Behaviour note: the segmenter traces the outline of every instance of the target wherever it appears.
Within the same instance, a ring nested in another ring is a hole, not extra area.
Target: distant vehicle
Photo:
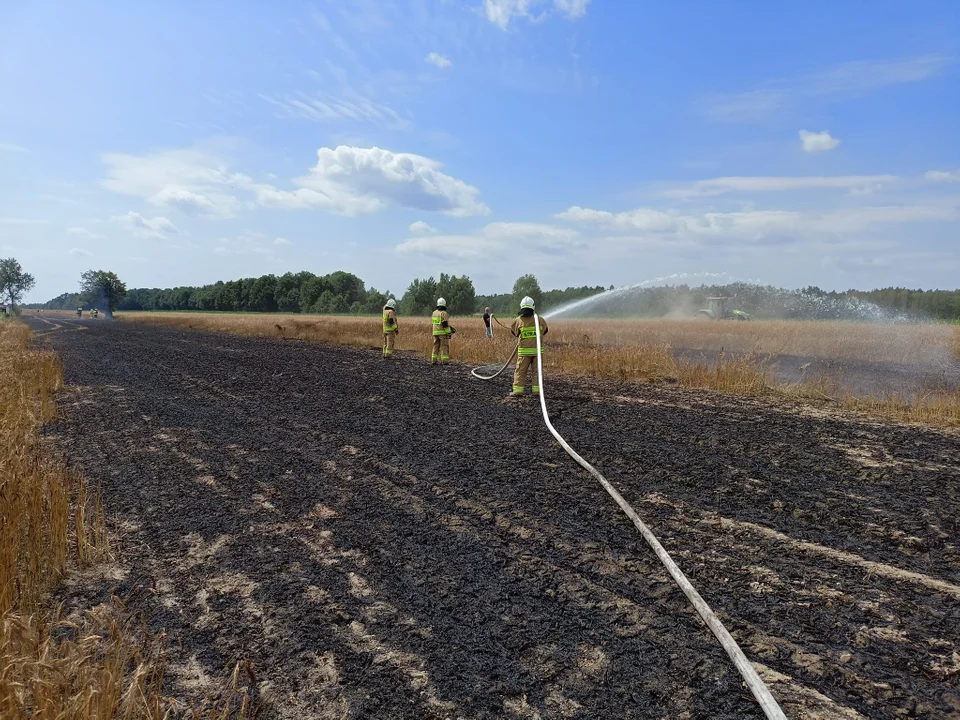
[[[741,310],[730,310],[727,306],[727,301],[731,299],[727,297],[707,297],[707,307],[699,310],[698,312],[712,319],[732,319],[745,321],[752,319],[749,314]]]

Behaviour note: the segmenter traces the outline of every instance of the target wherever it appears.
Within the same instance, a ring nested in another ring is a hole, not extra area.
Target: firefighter
[[[432,322],[433,344],[431,360],[431,364],[447,364],[450,359],[450,337],[456,331],[449,323],[449,315],[446,308],[446,301],[442,297],[437,300],[436,308],[432,315]]]
[[[90,312],[91,316],[93,319],[97,319],[98,315],[98,309],[94,307],[95,308],[92,308]]]
[[[393,298],[389,298],[383,308],[383,330],[384,336],[383,357],[388,358],[392,357],[396,338],[399,334],[396,311],[396,302]]]
[[[523,396],[528,372],[531,368],[533,372],[532,385],[532,394],[539,395],[539,390],[536,361],[537,349],[536,330],[534,322],[534,300],[528,295],[521,300],[519,316],[515,319],[511,327],[511,332],[515,337],[519,337],[518,355],[511,396]],[[548,328],[544,318],[538,317],[541,337],[547,334]]]
[[[76,312],[78,318],[81,318],[82,316],[82,307],[78,307],[77,311]]]
[[[490,309],[488,306],[484,309],[483,320],[485,327],[485,333],[487,338],[493,338],[493,332],[491,320],[492,320]]]

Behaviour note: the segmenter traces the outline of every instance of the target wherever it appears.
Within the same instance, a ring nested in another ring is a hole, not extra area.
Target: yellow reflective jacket
[[[448,312],[438,309],[433,312],[431,317],[432,323],[432,335],[451,335],[451,329],[448,324],[449,318]]]
[[[518,316],[513,322],[511,329],[511,333],[516,337],[520,338],[518,353],[520,356],[537,354],[536,330],[534,322],[534,315],[528,316]],[[547,324],[543,317],[538,317],[539,321],[541,337],[547,334],[548,330]]]
[[[385,307],[383,313],[383,333],[389,333],[398,332],[398,326],[396,313],[393,309]]]

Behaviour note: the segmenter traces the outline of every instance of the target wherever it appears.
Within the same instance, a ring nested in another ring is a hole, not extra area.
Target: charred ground
[[[532,401],[504,402],[506,383],[475,381],[462,366],[431,368],[420,358],[402,355],[385,364],[377,353],[289,341],[241,338],[116,323],[32,320],[36,334],[62,356],[70,389],[62,398],[62,420],[48,431],[70,461],[101,487],[120,557],[112,574],[75,583],[68,602],[87,604],[118,594],[170,635],[174,694],[196,698],[241,657],[248,656],[265,717],[370,718],[745,718],[762,716],[729,661],[634,530],[603,492],[550,438]],[[841,417],[808,408],[647,386],[551,378],[547,393],[558,430],[622,490],[754,660],[791,717],[960,717],[960,553],[958,549],[960,446],[955,433]]]

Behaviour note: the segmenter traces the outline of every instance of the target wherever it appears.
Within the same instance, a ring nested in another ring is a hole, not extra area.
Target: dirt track
[[[550,438],[532,401],[504,402],[507,383],[473,381],[464,367],[429,368],[421,358],[402,355],[386,365],[376,352],[167,330],[122,323],[31,320],[34,330],[62,356],[71,390],[61,398],[64,418],[49,433],[91,480],[100,483],[122,555],[112,579],[77,584],[72,602],[119,594],[170,633],[175,693],[195,697],[244,654],[252,661],[266,718],[761,718],[730,662],[631,526],[602,491]],[[960,494],[960,443],[954,433],[839,418],[802,408],[648,386],[555,380],[546,384],[556,426],[632,503],[760,668],[790,717],[960,717]]]

